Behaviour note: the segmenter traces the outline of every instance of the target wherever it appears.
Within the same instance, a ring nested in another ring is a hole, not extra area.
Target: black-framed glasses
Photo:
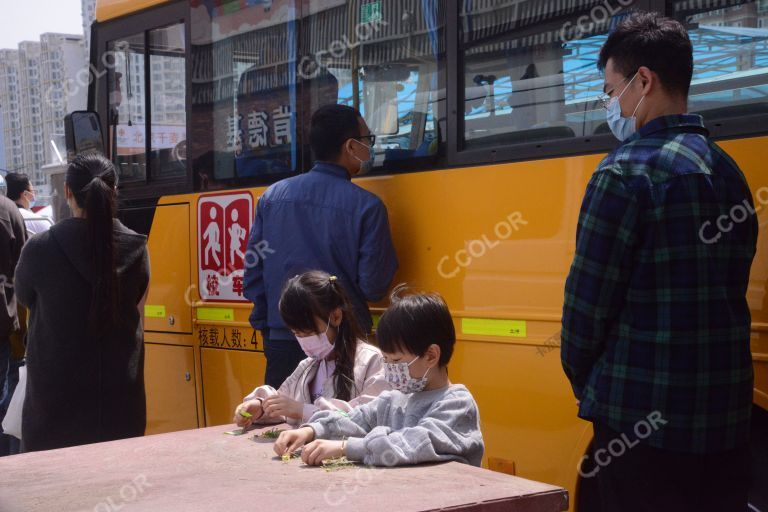
[[[375,144],[376,139],[376,135],[372,134],[369,135],[356,137],[355,139],[362,140],[366,140],[371,142],[368,143],[369,147],[373,147]]]

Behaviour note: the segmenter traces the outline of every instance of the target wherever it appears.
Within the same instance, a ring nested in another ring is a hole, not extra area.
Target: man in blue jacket
[[[282,288],[287,279],[309,270],[322,270],[337,276],[349,295],[362,328],[370,333],[372,321],[366,302],[380,300],[387,291],[398,265],[389,227],[386,207],[377,196],[352,183],[351,177],[367,172],[373,164],[373,147],[375,139],[357,109],[342,105],[326,105],[317,110],[311,120],[310,141],[316,162],[309,172],[272,184],[258,201],[256,215],[249,241],[249,254],[260,254],[259,258],[247,258],[245,274],[245,296],[255,305],[250,318],[251,325],[262,333],[267,361],[265,384],[278,388],[305,356],[293,334],[283,324],[278,311],[278,304]]]

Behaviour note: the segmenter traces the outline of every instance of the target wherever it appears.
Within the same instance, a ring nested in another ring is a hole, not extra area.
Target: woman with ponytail
[[[372,400],[383,391],[390,389],[384,378],[381,354],[377,348],[364,342],[351,303],[337,278],[321,271],[310,271],[289,280],[283,290],[279,303],[279,312],[286,326],[294,333],[307,357],[285,381],[278,390],[266,385],[258,387],[236,408],[234,420],[238,426],[245,427],[253,423],[273,423],[286,422],[295,425],[305,422],[318,410],[333,410],[348,411],[357,406]]]
[[[117,176],[113,163],[98,153],[77,155],[68,168],[65,181],[65,195],[73,216],[60,221],[48,231],[35,236],[24,246],[16,272],[16,284],[19,301],[30,309],[27,351],[27,387],[22,416],[22,442],[24,452],[51,449],[143,435],[146,422],[146,410],[144,386],[143,305],[149,282],[149,263],[145,237],[125,227],[115,217]]]

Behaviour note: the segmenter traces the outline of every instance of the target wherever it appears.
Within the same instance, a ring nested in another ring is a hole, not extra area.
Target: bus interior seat
[[[426,139],[414,150],[409,149],[391,148],[385,149],[384,153],[385,157],[384,160],[388,162],[389,161],[403,160],[416,157],[422,157],[431,156],[430,147],[433,139]]]
[[[128,182],[133,181],[142,181],[146,179],[146,156],[143,152],[138,154],[130,154],[124,155],[118,154],[115,159],[115,162],[121,182],[122,181]]]
[[[169,178],[182,176],[186,176],[186,166],[181,162],[172,158],[172,149],[157,149],[150,152],[151,171],[153,178]]]

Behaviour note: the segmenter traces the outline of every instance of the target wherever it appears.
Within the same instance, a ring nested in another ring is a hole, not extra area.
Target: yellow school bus
[[[564,282],[572,260],[578,212],[587,181],[602,157],[616,145],[596,100],[603,83],[594,63],[607,34],[633,7],[664,12],[686,24],[695,48],[695,71],[689,109],[702,114],[714,138],[742,167],[753,189],[762,228],[748,293],[753,322],[751,343],[755,370],[755,454],[765,453],[768,403],[768,269],[766,228],[768,137],[768,1],[558,0],[99,0],[92,34],[89,108],[100,114],[108,150],[120,173],[120,218],[133,229],[148,234],[152,273],[145,325],[148,434],[229,423],[234,406],[263,379],[265,363],[260,335],[247,323],[251,305],[242,298],[242,268],[248,256],[242,234],[250,228],[256,203],[268,184],[311,168],[307,124],[313,110],[326,103],[345,103],[359,108],[377,139],[374,172],[354,181],[385,201],[401,266],[395,281],[442,293],[451,308],[459,338],[449,376],[469,387],[479,403],[487,451],[485,464],[492,469],[567,487],[573,510],[588,510],[594,486],[576,470],[592,439],[590,424],[577,418],[576,402],[559,360],[559,335]],[[254,257],[281,257],[264,246]]]

